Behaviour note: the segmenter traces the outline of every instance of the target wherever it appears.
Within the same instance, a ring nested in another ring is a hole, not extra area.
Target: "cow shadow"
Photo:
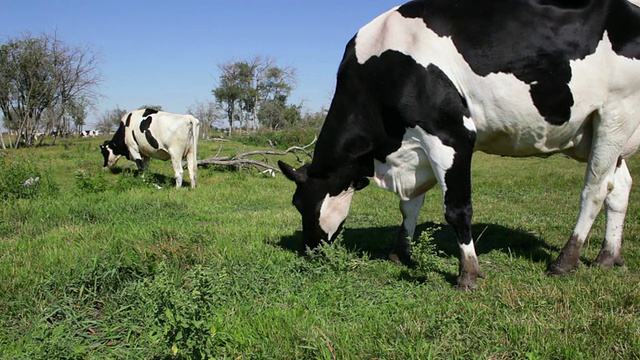
[[[126,168],[118,167],[108,168],[111,174],[115,175],[119,175],[130,176],[134,178],[143,180],[146,182],[167,188],[170,187],[175,187],[176,183],[175,177],[163,175],[164,174],[154,173],[147,170],[141,171],[136,168],[124,167]],[[190,181],[187,179],[183,179],[182,187],[190,187]]]
[[[552,253],[559,251],[557,247],[548,245],[545,241],[523,230],[510,228],[495,224],[478,223],[472,226],[476,252],[478,256],[495,251],[500,251],[515,257],[527,259],[531,261],[548,264],[554,260]],[[347,251],[355,253],[360,256],[366,255],[372,259],[387,259],[394,246],[396,237],[399,231],[399,226],[387,226],[385,227],[361,228],[347,228],[342,231],[342,242]],[[438,252],[437,256],[445,258],[459,257],[459,249],[454,231],[449,225],[427,222],[416,227],[416,238],[424,231],[431,232],[431,236]],[[296,231],[294,234],[282,237],[277,245],[283,248],[297,253],[303,257],[304,251],[302,231]],[[456,283],[457,274],[440,272],[451,285]],[[401,274],[401,279],[411,281],[421,281],[421,279],[415,278],[406,271]],[[411,263],[408,267],[412,267]]]

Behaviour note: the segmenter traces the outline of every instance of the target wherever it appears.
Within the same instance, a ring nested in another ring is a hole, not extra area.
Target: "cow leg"
[[[548,266],[546,274],[553,276],[562,276],[576,269],[579,265],[580,252],[596,217],[600,211],[603,203],[608,194],[609,190],[614,188],[616,165],[620,151],[611,145],[612,141],[605,138],[599,139],[596,132],[596,142],[592,148],[586,172],[585,181],[581,196],[580,212],[573,233],[556,260]],[[615,228],[624,220],[624,214],[620,215],[608,211],[607,216],[612,215],[611,219],[607,218],[610,227]],[[614,205],[616,200],[620,201],[620,193],[629,193],[626,189],[618,189],[611,199],[610,204]],[[610,238],[608,242],[615,243],[620,241]],[[620,183],[624,182],[625,175],[621,175]],[[621,187],[627,186],[621,184]]]
[[[455,178],[447,176],[447,185],[446,190],[443,189],[445,200],[444,199],[445,216],[446,220],[453,228],[457,236],[460,253],[459,266],[459,275],[457,281],[457,288],[463,290],[472,289],[477,286],[477,277],[484,278],[485,276],[480,268],[475,249],[471,228],[471,223],[473,212],[470,191],[470,168],[465,172],[469,172],[468,177]],[[463,174],[457,172],[458,176]]]
[[[391,260],[405,264],[409,264],[411,260],[411,251],[410,242],[413,238],[417,224],[419,214],[424,202],[425,195],[423,194],[410,200],[400,200],[400,210],[403,216],[403,220],[400,231],[396,240],[394,248],[392,252],[389,256]]]
[[[444,203],[445,219],[452,227],[456,233],[460,251],[459,274],[457,281],[457,288],[463,290],[472,289],[477,286],[477,277],[484,278],[484,274],[480,269],[472,236],[471,225],[473,212],[471,194],[471,161],[473,152],[474,136],[470,136],[467,143],[462,136],[457,149],[453,150],[440,143],[432,143],[428,148],[431,165],[442,188]],[[446,154],[450,154],[451,158],[447,158]]]
[[[142,173],[144,171],[145,167],[145,165],[143,159],[135,159],[135,163],[139,172]]]
[[[623,227],[629,199],[629,195],[632,184],[632,179],[628,169],[624,160],[621,160],[614,173],[613,188],[607,196],[605,200],[606,216],[606,226],[605,235],[601,250],[593,264],[609,268],[615,265],[620,266],[624,266],[624,261],[621,255],[621,248]]]
[[[183,176],[183,165],[182,158],[178,156],[172,155],[171,157],[173,168],[175,173],[176,181],[176,188],[180,188],[182,184]]]

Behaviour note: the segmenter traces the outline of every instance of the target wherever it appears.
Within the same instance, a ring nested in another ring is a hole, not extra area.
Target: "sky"
[[[213,101],[212,89],[216,86],[219,75],[218,64],[230,61],[247,60],[259,55],[273,58],[278,66],[289,66],[296,69],[298,81],[290,102],[301,103],[308,111],[316,111],[329,105],[334,90],[336,73],[346,44],[360,28],[380,14],[399,4],[403,0],[209,0],[157,1],[115,0],[99,1],[85,0],[0,0],[0,8],[4,14],[0,23],[0,43],[28,32],[35,38],[44,33],[56,34],[57,38],[71,46],[87,46],[101,59],[98,68],[102,81],[97,91],[102,95],[88,115],[85,128],[90,129],[101,113],[118,107],[127,110],[134,110],[146,104],[161,105],[166,112],[184,113],[197,101]]]

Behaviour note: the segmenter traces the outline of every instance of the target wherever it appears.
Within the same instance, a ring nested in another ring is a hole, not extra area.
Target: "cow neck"
[[[112,150],[115,155],[124,155],[128,157],[128,152],[126,148],[125,139],[125,124],[121,122],[116,132],[112,138],[110,143]]]
[[[343,107],[334,100],[318,138],[314,152],[314,158],[309,168],[310,176],[325,176],[331,174],[336,174],[341,178],[347,178],[352,180],[373,175],[373,145],[370,132],[359,114],[345,112]]]

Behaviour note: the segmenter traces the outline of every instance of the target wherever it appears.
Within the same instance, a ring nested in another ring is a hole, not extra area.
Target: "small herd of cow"
[[[304,245],[312,248],[335,237],[347,217],[353,193],[367,186],[371,178],[379,186],[399,195],[403,223],[390,259],[407,264],[412,254],[408,240],[413,236],[426,191],[438,183],[442,191],[445,219],[456,232],[460,251],[458,288],[473,288],[484,275],[479,266],[472,236],[471,161],[474,151],[510,156],[546,156],[559,152],[587,164],[579,214],[573,233],[557,259],[547,267],[550,275],[564,275],[579,266],[580,252],[595,218],[604,204],[607,225],[601,251],[593,263],[606,267],[624,264],[621,254],[622,232],[632,180],[625,162],[640,146],[640,8],[628,0],[421,0],[393,8],[360,29],[347,46],[338,71],[335,94],[317,142],[312,163],[296,169],[283,162],[278,163],[285,176],[296,183],[293,203],[301,215]],[[101,146],[106,166],[112,166],[122,154],[144,169],[150,158],[172,159],[177,187],[181,187],[183,158],[187,160],[192,188],[195,184],[198,120],[188,115],[175,115],[142,109],[126,115],[112,140]]]

